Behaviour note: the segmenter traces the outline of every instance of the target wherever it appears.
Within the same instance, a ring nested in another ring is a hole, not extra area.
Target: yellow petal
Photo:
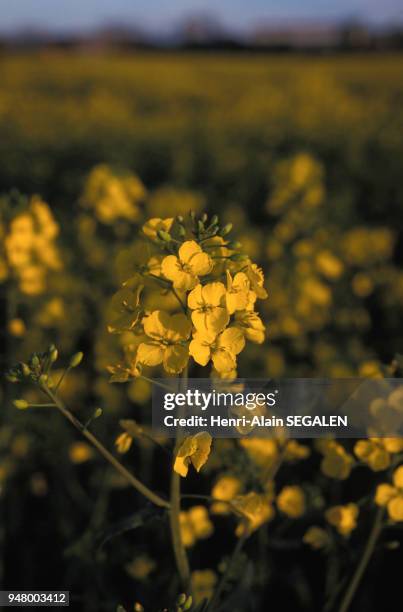
[[[187,340],[190,335],[192,326],[190,321],[184,313],[180,313],[170,316],[168,315],[164,321],[165,326],[167,330],[165,336],[168,340],[172,341],[176,341]]]
[[[191,455],[191,460],[196,470],[199,472],[202,466],[206,463],[209,456],[211,450],[212,438],[210,434],[206,432],[201,432],[196,434],[193,438],[196,443],[197,447],[196,451]]]
[[[394,487],[386,483],[381,483],[383,484],[378,485],[376,490],[375,499],[375,503],[380,506],[386,506],[392,498],[396,496],[397,492]]]
[[[193,358],[195,362],[202,366],[206,366],[210,359],[210,355],[211,353],[209,345],[204,343],[200,340],[195,338],[190,342],[189,349],[189,353]]]
[[[403,521],[403,496],[400,494],[391,500],[387,505],[388,513],[391,519],[395,521]]]
[[[169,255],[162,260],[161,265],[161,271],[164,276],[168,279],[173,281],[176,277],[178,273],[182,271],[182,267],[181,267],[179,259],[173,255]]]
[[[213,268],[213,262],[207,253],[203,252],[195,255],[192,257],[188,264],[191,270],[194,275],[202,276],[210,273]]]
[[[224,284],[220,282],[213,282],[205,285],[202,289],[202,295],[203,301],[207,304],[211,306],[218,306],[223,305],[223,301],[226,291]]]
[[[214,351],[212,355],[212,359],[215,369],[220,373],[224,373],[230,371],[236,367],[236,356],[224,349],[219,349]]]
[[[166,348],[164,352],[163,363],[164,369],[169,373],[173,374],[181,372],[186,366],[188,361],[189,355],[188,346],[174,345]]]
[[[159,346],[154,344],[145,343],[141,343],[138,348],[137,355],[137,361],[142,364],[149,366],[155,366],[161,364],[163,360],[164,353],[163,348]]]
[[[195,310],[199,308],[203,303],[202,290],[202,286],[203,285],[199,284],[189,293],[188,298],[188,307],[193,310]]]
[[[394,471],[393,478],[393,482],[396,488],[403,489],[403,465],[401,465]]]
[[[192,436],[187,436],[189,437],[185,438],[177,452],[175,459],[174,466],[174,471],[181,475],[182,477],[186,477],[188,472],[188,468],[190,464],[190,459],[191,455],[195,452],[197,448],[197,444],[194,440]]]
[[[167,313],[162,311],[156,310],[146,317],[144,317],[142,321],[145,332],[149,337],[159,339],[164,337],[166,331],[166,327],[164,326],[164,322],[166,322]]]
[[[195,241],[191,240],[189,241],[185,241],[181,246],[178,253],[180,261],[185,264],[191,263],[192,258],[197,255],[203,252],[201,248]]]
[[[223,331],[217,339],[217,345],[219,348],[223,348],[235,355],[239,354],[245,346],[245,340],[244,335],[240,329],[236,327],[229,327]]]

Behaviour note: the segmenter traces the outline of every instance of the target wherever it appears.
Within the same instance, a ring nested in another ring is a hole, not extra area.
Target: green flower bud
[[[186,603],[187,597],[185,593],[181,593],[178,597],[176,602],[178,606],[181,606]]]
[[[40,362],[39,358],[37,354],[32,355],[31,364],[33,368],[37,368],[40,364]]]
[[[70,368],[74,368],[78,366],[81,362],[83,358],[84,354],[82,352],[78,352],[72,356],[70,360],[69,366]]]
[[[6,373],[6,378],[10,383],[14,383],[18,382],[19,379],[18,378],[15,374],[9,373],[7,375]]]
[[[242,244],[238,241],[230,241],[232,242],[228,242],[226,246],[230,249],[234,249],[232,250],[238,249],[242,247]]]
[[[51,364],[52,363],[54,363],[58,358],[58,350],[54,347],[50,353],[49,356]]]
[[[212,219],[211,217],[210,225],[213,226],[217,225],[219,220],[219,219],[217,215],[213,215]]]
[[[24,376],[28,376],[31,374],[31,370],[29,366],[25,363],[22,362],[20,365],[21,365],[21,370]]]
[[[205,223],[206,223],[208,219],[208,215],[205,213],[204,213],[201,218],[202,222]]]
[[[184,226],[180,225],[179,228],[178,232],[181,237],[184,237],[186,235],[186,231]]]
[[[22,399],[17,399],[13,401],[13,404],[16,408],[20,410],[24,410],[28,408],[29,406],[28,402],[26,400]]]
[[[205,231],[205,227],[204,224],[200,219],[198,222],[198,231],[201,233]]]
[[[233,225],[232,223],[228,223],[221,229],[219,233],[222,237],[230,233],[232,229]]]
[[[98,407],[95,411],[93,417],[95,419],[99,418],[103,414],[103,410],[102,409]]]
[[[167,232],[163,230],[158,230],[157,234],[160,239],[165,242],[170,242],[171,240],[171,235]]]
[[[231,261],[238,262],[240,262],[248,260],[248,256],[246,254],[236,253],[230,256]]]
[[[189,596],[183,606],[183,610],[185,611],[190,610],[191,606],[192,606],[193,602],[192,596]]]
[[[48,381],[48,376],[47,374],[43,374],[39,377],[39,381],[38,381],[41,386],[49,386],[47,385]]]
[[[177,221],[180,223],[183,223],[184,221],[184,219],[182,215],[178,215],[177,217]]]

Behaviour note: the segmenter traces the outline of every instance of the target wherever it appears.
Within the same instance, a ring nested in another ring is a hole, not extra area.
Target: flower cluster
[[[26,201],[21,196],[15,204],[17,209],[17,214],[0,214],[0,236],[3,248],[0,252],[0,282],[14,277],[22,293],[31,296],[43,293],[46,287],[46,276],[48,271],[60,269],[62,265],[60,256],[55,241],[58,234],[59,228],[47,204],[37,197],[33,197],[30,201]],[[9,213],[10,207],[4,207]]]
[[[247,341],[262,344],[265,338],[265,327],[255,309],[256,300],[267,298],[262,270],[239,250],[241,245],[228,239],[232,224],[220,227],[217,215],[210,219],[204,214],[199,220],[192,212],[188,224],[183,217],[161,219],[151,218],[143,227],[144,242],[136,244],[136,253],[130,250],[121,256],[120,263],[133,273],[125,279],[119,292],[114,296],[111,306],[110,332],[130,332],[129,341],[131,348],[130,363],[110,369],[119,380],[141,374],[144,367],[162,366],[165,372],[172,375],[179,374],[187,367],[190,358],[201,367],[211,363],[213,375],[224,378],[236,377],[237,356],[244,348]]]

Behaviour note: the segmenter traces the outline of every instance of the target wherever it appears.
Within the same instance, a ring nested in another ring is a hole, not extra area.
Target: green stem
[[[347,612],[352,602],[362,578],[366,570],[383,527],[384,508],[380,507],[376,513],[374,522],[365,547],[359,562],[339,608],[339,612]]]
[[[215,607],[219,605],[220,599],[223,591],[227,583],[231,576],[232,572],[237,560],[240,553],[246,541],[249,536],[249,531],[245,522],[244,528],[245,526],[244,532],[237,542],[235,546],[230,559],[218,585],[208,606],[207,611],[214,611]]]
[[[171,504],[155,493],[140,481],[119,462],[93,434],[77,419],[57,396],[48,388],[41,387],[46,394],[54,403],[57,408],[65,417],[98,451],[135,489],[157,506],[169,509]]]
[[[181,497],[180,486],[180,475],[172,469],[170,488],[170,511],[169,515],[172,544],[177,568],[180,578],[182,588],[186,593],[190,593],[191,588],[190,581],[190,569],[186,551],[182,539],[180,525],[180,513],[181,509],[180,504]],[[181,437],[178,433],[174,451],[174,458],[181,444]],[[187,367],[182,374],[182,386],[186,388],[187,380]]]

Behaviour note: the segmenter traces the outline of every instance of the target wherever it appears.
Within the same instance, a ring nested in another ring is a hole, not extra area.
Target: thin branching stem
[[[127,468],[123,466],[101,442],[73,415],[56,394],[46,387],[40,387],[54,403],[57,408],[65,417],[98,451],[136,490],[156,505],[163,508],[170,508],[169,502],[164,499],[150,489],[134,476]]]

